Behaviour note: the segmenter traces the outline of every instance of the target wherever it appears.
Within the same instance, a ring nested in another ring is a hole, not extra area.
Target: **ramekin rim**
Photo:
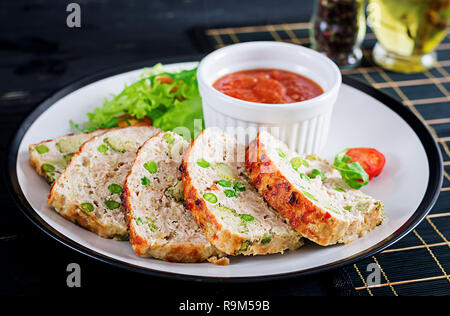
[[[201,85],[211,92],[217,97],[221,98],[240,106],[248,109],[283,110],[296,110],[305,108],[306,109],[316,105],[336,93],[339,89],[342,83],[342,76],[340,70],[334,62],[325,56],[311,49],[296,44],[271,41],[253,41],[251,42],[240,43],[227,46],[214,51],[203,58],[198,65],[197,76],[198,84]],[[238,46],[253,46],[256,45],[268,45],[290,47],[303,50],[324,61],[333,69],[333,73],[336,75],[332,87],[320,95],[311,99],[303,101],[291,103],[277,104],[262,103],[247,101],[232,97],[225,94],[216,89],[211,85],[207,84],[201,74],[202,68],[204,68],[204,62],[228,49],[232,49]]]

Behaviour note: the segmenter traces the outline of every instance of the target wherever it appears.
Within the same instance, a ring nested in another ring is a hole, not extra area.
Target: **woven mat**
[[[450,150],[448,146],[450,139],[450,37],[449,35],[437,49],[439,61],[435,68],[422,74],[405,75],[388,72],[371,64],[371,50],[376,41],[374,34],[369,29],[363,45],[365,58],[360,68],[343,71],[343,74],[363,81],[389,94],[400,101],[420,118],[434,136],[441,149],[444,160],[444,182],[438,201],[429,215],[415,230],[391,247],[377,255],[345,268],[352,280],[356,291],[360,294],[373,296],[384,295],[450,295],[450,218]],[[283,41],[308,46],[310,42],[309,37],[309,22],[271,25],[219,28],[197,31],[197,42],[205,52],[238,42],[261,40],[270,40]],[[366,280],[371,272],[367,271],[370,264],[375,264],[381,271],[381,284],[376,286],[368,286]]]

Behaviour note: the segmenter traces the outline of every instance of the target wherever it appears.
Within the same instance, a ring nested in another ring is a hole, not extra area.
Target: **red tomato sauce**
[[[272,104],[281,104],[298,102],[308,100],[320,95],[325,91],[314,81],[301,75],[287,71],[275,69],[254,69],[252,70],[246,70],[233,73],[224,76],[218,79],[213,85],[214,88],[229,96],[239,99],[252,102]]]

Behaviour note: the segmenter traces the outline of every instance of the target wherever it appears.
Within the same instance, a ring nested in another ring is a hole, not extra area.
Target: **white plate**
[[[439,150],[425,127],[412,113],[394,100],[358,82],[345,78],[333,116],[328,144],[323,156],[329,159],[346,147],[374,147],[386,155],[386,166],[382,174],[371,182],[363,191],[384,201],[387,219],[384,224],[360,239],[350,244],[323,248],[309,243],[304,248],[281,255],[246,257],[232,257],[230,266],[217,266],[208,263],[192,264],[171,263],[137,256],[127,242],[120,242],[104,239],[64,219],[45,203],[50,188],[43,179],[38,176],[29,163],[28,145],[71,132],[68,121],[82,122],[86,120],[85,114],[101,104],[108,95],[122,91],[123,87],[139,78],[140,69],[107,77],[102,74],[80,81],[62,90],[39,106],[27,119],[19,130],[12,144],[9,159],[12,192],[20,207],[31,220],[46,232],[63,243],[81,252],[101,260],[134,270],[184,278],[218,278],[222,279],[261,278],[276,278],[297,274],[316,272],[350,263],[380,251],[412,230],[426,215],[436,200],[442,181],[442,161]],[[166,65],[167,70],[194,68],[197,62]]]

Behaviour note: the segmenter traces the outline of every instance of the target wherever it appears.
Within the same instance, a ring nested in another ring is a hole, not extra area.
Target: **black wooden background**
[[[50,94],[77,79],[104,69],[153,58],[195,54],[200,51],[191,33],[197,27],[207,28],[218,25],[237,25],[308,21],[312,10],[312,0],[284,0],[230,0],[224,1],[202,0],[154,0],[150,1],[122,0],[77,0],[81,7],[81,28],[70,29],[66,25],[66,5],[72,1],[53,0],[29,1],[0,1],[0,149],[3,169],[9,141],[25,116]],[[289,280],[257,283],[218,285],[162,279],[125,271],[89,258],[63,246],[40,231],[25,219],[6,192],[4,178],[1,186],[2,216],[0,222],[0,294],[47,294],[93,292],[121,292],[129,287],[144,289],[148,295],[164,293],[164,289],[169,289],[173,296],[196,295],[210,296],[251,294],[255,295],[270,294],[289,295],[343,294],[340,288],[335,286],[341,272],[336,272]],[[82,289],[69,289],[66,285],[66,266],[72,262],[80,264],[82,272]]]

